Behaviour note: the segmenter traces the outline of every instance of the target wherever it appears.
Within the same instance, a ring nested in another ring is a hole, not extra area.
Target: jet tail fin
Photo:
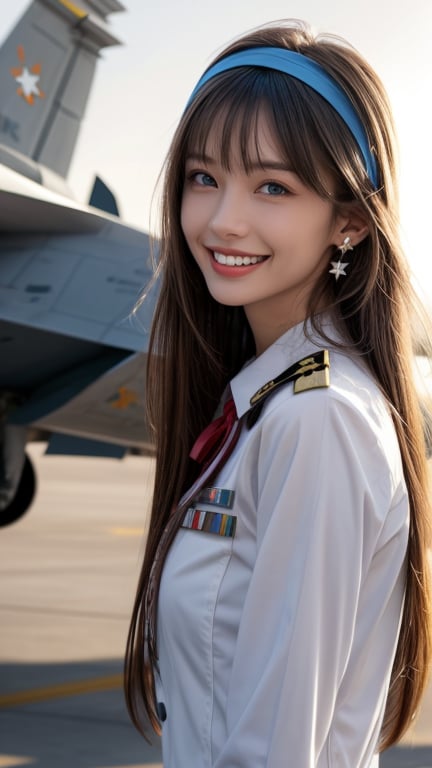
[[[118,205],[115,197],[111,190],[99,176],[96,176],[88,204],[90,205],[115,216],[120,216]]]
[[[108,14],[125,9],[118,0],[34,0],[0,48],[0,143],[8,146],[44,165],[65,178],[68,170],[93,79],[97,59],[101,48],[118,44],[118,39],[113,36],[106,22]]]

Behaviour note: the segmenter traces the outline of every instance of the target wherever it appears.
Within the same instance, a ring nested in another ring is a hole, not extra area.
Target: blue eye
[[[217,186],[216,182],[214,178],[208,174],[204,172],[195,172],[190,175],[190,179],[194,182],[201,186],[206,186],[215,187]]]
[[[281,196],[285,195],[289,192],[285,187],[280,184],[276,182],[269,182],[263,185],[262,185],[261,189],[267,194],[271,196]]]

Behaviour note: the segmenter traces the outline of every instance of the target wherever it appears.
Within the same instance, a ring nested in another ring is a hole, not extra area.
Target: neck
[[[284,298],[279,308],[275,306],[274,299],[270,309],[265,301],[261,302],[245,307],[245,313],[253,334],[257,357],[261,354],[284,334],[293,327],[303,322],[309,317],[309,313],[305,305],[301,302],[297,304],[293,302],[288,313],[287,310],[287,302]],[[324,311],[327,303],[323,300],[319,304],[316,311],[319,312]]]

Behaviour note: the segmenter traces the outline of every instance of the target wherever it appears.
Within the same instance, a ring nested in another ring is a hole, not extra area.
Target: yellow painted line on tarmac
[[[108,529],[111,535],[118,536],[126,537],[130,536],[132,537],[135,536],[144,536],[144,528],[136,527],[116,527]]]
[[[30,758],[0,754],[0,768],[14,768],[17,766],[29,765],[35,762],[34,758]]]
[[[72,682],[23,691],[0,695],[0,709],[2,709],[59,698],[85,694],[95,692],[101,692],[121,688],[123,684],[123,674],[118,674],[109,676]]]

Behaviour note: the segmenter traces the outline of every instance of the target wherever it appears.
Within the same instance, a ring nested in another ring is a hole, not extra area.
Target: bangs
[[[230,171],[234,165],[239,165],[249,174],[257,164],[264,164],[260,144],[260,124],[264,117],[281,160],[296,173],[304,184],[312,188],[322,197],[333,197],[328,188],[328,175],[335,179],[338,190],[342,193],[343,177],[332,155],[333,148],[340,138],[336,139],[335,133],[343,132],[343,142],[347,143],[346,129],[340,118],[322,97],[299,81],[275,71],[250,67],[244,68],[228,71],[210,80],[201,90],[185,114],[182,122],[185,129],[183,146],[184,150],[184,159],[190,154],[204,159],[207,154],[215,155],[225,170]]]

